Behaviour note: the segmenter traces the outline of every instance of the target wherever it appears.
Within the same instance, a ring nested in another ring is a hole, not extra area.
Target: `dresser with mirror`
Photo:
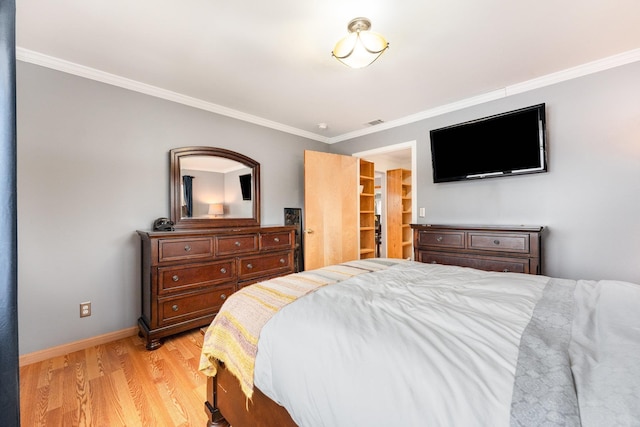
[[[272,226],[264,227],[260,225],[260,164],[253,159],[229,150],[211,147],[184,147],[170,150],[170,208],[173,231],[138,231],[141,240],[142,268],[141,282],[142,292],[141,316],[138,322],[140,334],[146,341],[146,348],[150,350],[160,347],[165,337],[191,329],[208,325],[213,319],[226,299],[241,287],[271,278],[294,272],[295,226]]]

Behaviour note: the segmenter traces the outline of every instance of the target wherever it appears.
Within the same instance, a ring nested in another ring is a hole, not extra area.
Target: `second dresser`
[[[512,272],[532,274],[542,274],[542,226],[490,226],[430,225],[412,224],[414,239],[414,259],[419,262],[444,264],[475,268],[490,271]]]

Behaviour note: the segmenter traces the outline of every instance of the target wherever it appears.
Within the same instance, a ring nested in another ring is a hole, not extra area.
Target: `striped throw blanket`
[[[343,281],[357,275],[383,270],[406,261],[398,259],[375,259],[352,261],[276,278],[243,288],[228,298],[206,332],[200,360],[200,370],[209,376],[216,376],[218,361],[222,362],[232,374],[238,378],[242,389],[247,398],[251,398],[253,391],[254,366],[259,336],[262,328],[277,311],[288,304],[322,286]]]

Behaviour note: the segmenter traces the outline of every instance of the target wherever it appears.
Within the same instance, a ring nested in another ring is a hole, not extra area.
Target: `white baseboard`
[[[128,328],[73,342],[50,348],[41,350],[23,355],[19,356],[19,365],[20,367],[39,362],[47,359],[64,355],[73,352],[85,349],[90,347],[107,343],[138,334],[138,326]]]

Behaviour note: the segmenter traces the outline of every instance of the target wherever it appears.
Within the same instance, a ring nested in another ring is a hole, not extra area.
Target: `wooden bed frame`
[[[297,427],[286,409],[270,399],[255,387],[251,400],[248,400],[242,391],[238,379],[234,376],[220,363],[216,376],[207,378],[207,400],[205,404],[205,410],[208,418],[207,427],[243,427],[247,426],[256,427]]]

